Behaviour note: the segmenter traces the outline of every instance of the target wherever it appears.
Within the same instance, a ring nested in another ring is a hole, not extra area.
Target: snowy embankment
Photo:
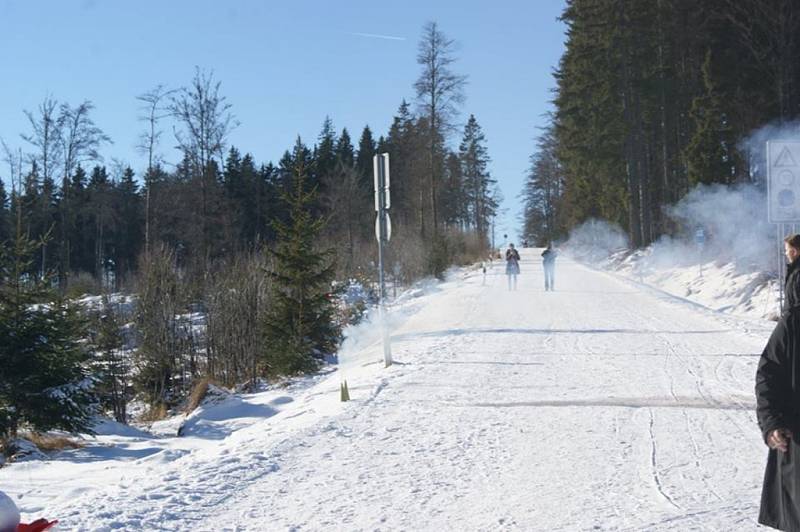
[[[65,530],[550,530],[758,530],[755,520],[766,451],[754,417],[753,378],[759,355],[773,324],[712,311],[562,257],[558,260],[555,292],[544,292],[539,250],[523,250],[518,291],[509,291],[500,266],[483,275],[477,270],[461,270],[444,282],[403,295],[389,319],[395,365],[384,369],[379,332],[367,324],[351,330],[337,369],[251,395],[220,395],[184,423],[183,436],[159,437],[109,424],[82,449],[61,452],[47,461],[25,461],[0,469],[0,489],[15,498],[26,520],[41,516],[60,519]],[[346,378],[353,401],[339,403],[340,378]],[[175,434],[178,422],[163,431]]]
[[[778,300],[779,296],[777,280],[774,273],[762,271],[752,264],[738,264],[734,261],[712,260],[695,256],[679,261],[663,256],[663,251],[651,247],[633,252],[622,250],[612,253],[609,257],[595,256],[585,250],[576,250],[568,252],[579,262],[605,270],[650,287],[662,290],[671,295],[703,306],[715,311],[753,319],[776,319],[779,308]]]

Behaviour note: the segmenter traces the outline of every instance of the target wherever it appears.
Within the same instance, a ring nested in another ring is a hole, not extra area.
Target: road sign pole
[[[387,209],[390,203],[388,188],[389,180],[388,171],[389,161],[388,154],[375,154],[374,159],[374,171],[375,197],[377,216],[377,226],[376,237],[378,241],[378,262],[379,284],[379,314],[382,331],[385,367],[392,365],[392,359],[390,339],[388,328],[385,303],[386,297],[386,291],[384,269],[384,247],[390,236],[389,223]]]

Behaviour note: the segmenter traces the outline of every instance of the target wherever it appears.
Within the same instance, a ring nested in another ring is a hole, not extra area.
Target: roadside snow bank
[[[572,231],[568,241],[560,246],[563,252],[579,262],[618,274],[720,312],[756,319],[776,319],[779,311],[777,270],[779,243],[766,234],[763,223],[747,224],[757,217],[743,207],[755,201],[750,197],[755,193],[748,187],[734,192],[715,188],[705,188],[691,193],[677,206],[670,209],[671,217],[685,229],[680,237],[663,237],[645,249],[632,251],[625,233],[618,227],[605,221],[591,220]],[[719,210],[738,212],[744,217],[744,223],[730,223],[701,216],[697,213],[719,212]],[[717,203],[723,204],[728,208],[715,210]]]
[[[656,287],[672,295],[695,302],[719,312],[723,312],[755,319],[775,319],[778,312],[778,282],[773,273],[761,271],[749,271],[734,262],[703,261],[696,264],[682,265],[664,265],[650,259],[654,249],[648,248],[634,252],[618,252],[599,264],[602,268],[613,271],[638,282]]]

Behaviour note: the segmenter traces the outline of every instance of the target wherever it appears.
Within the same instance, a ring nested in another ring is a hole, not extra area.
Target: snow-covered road
[[[765,451],[754,417],[753,379],[758,356],[771,330],[769,323],[745,321],[713,312],[559,257],[555,292],[545,292],[537,250],[523,250],[518,290],[510,293],[498,264],[484,280],[479,272],[457,275],[434,292],[417,298],[392,334],[395,365],[384,370],[381,364],[351,364],[345,372],[354,401],[338,403],[339,374],[324,378],[286,398],[252,395],[246,401],[280,409],[209,443],[197,438],[176,439],[157,453],[107,465],[109,475],[90,470],[96,489],[80,490],[82,463],[69,462],[71,495],[26,511],[60,519],[67,529],[298,530],[755,530]],[[52,462],[37,468],[22,463],[0,471],[0,490],[20,494],[32,491],[14,483],[35,480],[68,466]],[[368,344],[354,360],[377,361],[383,356],[379,344]]]

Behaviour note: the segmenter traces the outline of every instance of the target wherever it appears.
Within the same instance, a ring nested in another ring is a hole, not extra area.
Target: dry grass
[[[54,435],[36,432],[27,432],[19,436],[26,439],[32,443],[43,452],[50,452],[59,451],[67,449],[75,449],[84,447],[84,444],[75,439],[60,435]]]
[[[168,410],[166,404],[162,403],[157,403],[159,404],[152,405],[148,411],[142,415],[140,419],[142,422],[149,423],[162,420],[166,418],[168,414]]]
[[[198,381],[194,386],[187,402],[185,413],[188,414],[195,410],[200,404],[207,394],[209,386],[212,382],[210,378],[206,377]]]

